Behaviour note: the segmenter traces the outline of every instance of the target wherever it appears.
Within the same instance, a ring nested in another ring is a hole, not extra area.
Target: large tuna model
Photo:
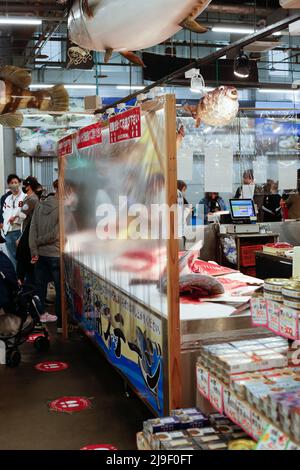
[[[85,49],[106,52],[105,60],[108,61],[113,51],[119,52],[129,60],[142,65],[141,60],[131,52],[148,48],[165,41],[183,28],[199,33],[205,33],[208,29],[194,20],[206,9],[212,0],[72,0],[70,4],[70,9],[68,21],[69,36],[72,41]]]

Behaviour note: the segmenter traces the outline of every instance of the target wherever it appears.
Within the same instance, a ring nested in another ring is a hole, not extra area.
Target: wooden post
[[[64,259],[65,233],[64,207],[65,195],[64,185],[65,175],[65,156],[63,156],[58,158],[59,174],[59,219],[60,241],[60,264],[61,304],[62,326],[62,334],[64,339],[68,339],[68,322],[66,305],[65,288],[65,274]]]
[[[180,312],[179,293],[179,270],[177,228],[174,223],[175,216],[173,211],[169,211],[169,229],[170,236],[167,242],[167,270],[168,282],[167,286],[168,304],[168,337],[169,403],[169,409],[181,408],[182,398],[181,350]],[[175,95],[166,95],[165,113],[166,117],[166,153],[167,157],[166,174],[166,195],[168,208],[177,203],[177,159],[176,136],[176,102]]]

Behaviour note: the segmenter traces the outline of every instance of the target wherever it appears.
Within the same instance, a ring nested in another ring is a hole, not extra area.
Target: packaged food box
[[[159,432],[168,432],[177,430],[181,428],[181,423],[178,417],[166,417],[162,418],[159,418],[151,419],[145,422],[144,423],[144,429],[143,427],[144,432],[152,434],[155,434]]]
[[[226,416],[222,414],[218,413],[213,413],[209,415],[210,422],[214,425],[212,426],[219,425],[228,425],[232,424],[232,421]]]
[[[184,439],[189,436],[183,431],[175,431],[171,432],[158,433],[151,435],[151,439],[149,443],[152,449],[155,450],[160,450],[163,442],[171,441],[173,440],[180,439]]]
[[[215,441],[205,444],[204,443],[200,445],[199,446],[201,450],[206,451],[210,451],[227,450],[228,448],[228,446],[226,442],[222,441]]]
[[[171,412],[171,416],[189,415],[202,414],[200,410],[196,408],[188,408],[186,409],[182,409],[172,410]]]
[[[186,431],[190,438],[198,437],[201,437],[206,435],[215,434],[216,432],[214,428],[212,427],[206,427],[202,428],[195,428],[187,429]]]
[[[209,426],[209,421],[207,417],[202,415],[203,414],[200,414],[196,415],[182,415],[178,416],[180,423],[180,429],[184,429],[185,430],[191,428],[200,428],[207,427],[208,424]]]
[[[167,441],[162,441],[161,444],[161,450],[179,450],[179,448],[188,447],[193,447],[194,445],[194,443],[192,439],[188,438],[178,438],[180,439],[175,439]]]

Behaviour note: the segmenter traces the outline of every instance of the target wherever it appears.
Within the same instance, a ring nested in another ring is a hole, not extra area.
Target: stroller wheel
[[[8,350],[6,354],[6,365],[9,367],[18,367],[18,366],[20,363],[21,359],[21,355],[19,351],[17,350]]]
[[[47,337],[43,336],[40,336],[35,339],[34,344],[35,349],[40,352],[45,352],[49,349],[50,345],[49,339]]]

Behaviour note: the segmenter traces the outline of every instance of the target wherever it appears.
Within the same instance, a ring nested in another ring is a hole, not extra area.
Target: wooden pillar
[[[174,223],[175,216],[173,211],[169,211],[169,229],[170,236],[167,242],[167,270],[168,282],[167,286],[168,304],[168,344],[169,398],[169,409],[181,408],[182,398],[181,350],[180,312],[179,293],[179,273],[177,227]],[[171,207],[177,203],[177,159],[176,136],[176,100],[175,95],[166,95],[165,113],[166,117],[166,153],[167,157],[166,174],[166,193],[168,206]]]
[[[64,207],[65,195],[65,187],[64,183],[65,177],[65,156],[61,156],[63,157],[59,157],[58,165],[59,169],[59,219],[60,241],[60,257],[61,291],[61,303],[62,325],[62,334],[64,339],[68,339],[68,326],[67,309],[65,291],[65,274],[64,259],[65,233]]]

